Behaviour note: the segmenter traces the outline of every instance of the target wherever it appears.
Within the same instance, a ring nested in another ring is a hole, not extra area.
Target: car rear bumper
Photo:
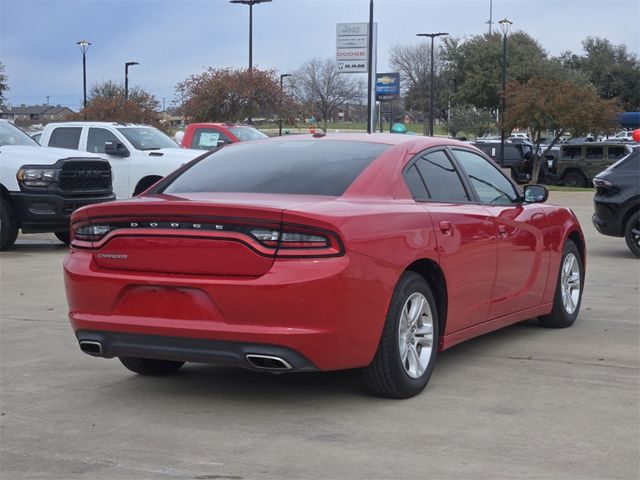
[[[619,237],[624,236],[624,231],[622,223],[622,219],[620,205],[616,203],[594,201],[595,212],[592,217],[592,222],[597,231],[603,235]]]
[[[79,330],[75,332],[81,349],[90,355],[107,358],[122,357],[135,357],[228,365],[255,370],[290,371],[300,372],[317,370],[316,366],[303,356],[291,349],[278,346],[191,338],[132,334],[117,332]],[[260,364],[259,359],[279,359],[279,363],[268,363]]]
[[[367,257],[351,254],[336,258],[276,260],[268,273],[259,277],[244,277],[145,273],[102,268],[96,264],[90,251],[72,249],[64,260],[65,284],[69,308],[69,319],[79,339],[103,338],[106,343],[103,356],[141,356],[246,366],[247,345],[254,349],[254,353],[269,355],[272,349],[283,349],[282,355],[296,369],[334,370],[367,366],[371,361],[377,348],[396,279],[391,279],[389,265],[379,265]],[[122,342],[122,334],[135,336],[136,342]],[[183,346],[193,342],[200,342],[192,349]]]
[[[114,194],[85,197],[63,197],[59,195],[50,194],[19,192],[11,192],[11,201],[15,208],[16,214],[20,222],[20,227],[24,233],[38,233],[64,231],[68,231],[70,215],[75,210],[83,206],[115,200]]]

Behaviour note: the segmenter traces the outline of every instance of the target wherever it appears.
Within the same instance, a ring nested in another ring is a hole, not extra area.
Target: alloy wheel
[[[422,293],[416,292],[408,297],[402,309],[398,334],[398,343],[401,362],[408,376],[415,379],[421,377],[426,371],[430,361],[434,340],[434,332],[433,317],[428,300]]]

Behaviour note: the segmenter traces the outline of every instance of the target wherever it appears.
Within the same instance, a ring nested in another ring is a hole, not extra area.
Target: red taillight
[[[263,255],[282,257],[318,257],[339,256],[344,254],[344,248],[338,236],[333,232],[300,225],[276,224],[252,225],[239,220],[230,221],[225,219],[212,220],[188,219],[146,219],[124,218],[118,220],[110,219],[93,219],[89,222],[85,221],[75,223],[72,227],[72,244],[80,248],[101,248],[113,238],[119,235],[148,236],[184,235],[240,241]]]

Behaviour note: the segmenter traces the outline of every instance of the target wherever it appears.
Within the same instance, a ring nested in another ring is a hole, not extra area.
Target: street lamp
[[[125,100],[128,100],[128,70],[130,66],[139,65],[139,62],[135,62],[131,61],[133,62],[126,62],[125,65]]]
[[[290,77],[293,75],[291,74],[281,74],[280,77],[280,108],[282,111],[283,95],[283,79],[286,77]],[[279,117],[279,136],[282,136],[282,112],[281,110]]]
[[[87,95],[86,82],[86,53],[89,48],[92,44],[86,40],[82,40],[77,42],[77,44],[80,48],[82,52],[83,60],[83,110],[84,120],[86,120]]]
[[[252,48],[253,40],[253,36],[252,32],[253,28],[253,21],[252,8],[254,4],[267,3],[273,0],[229,0],[230,3],[248,5],[249,7],[249,65],[248,69],[250,74],[251,74],[253,66],[253,46]],[[252,100],[250,95],[249,102],[249,112],[251,114]],[[252,122],[251,115],[249,115],[248,122],[250,125]]]
[[[230,0],[230,3],[248,5],[249,7],[249,71],[251,71],[253,63],[252,60],[252,27],[253,23],[252,18],[252,8],[254,4],[267,3],[273,0]]]
[[[501,134],[500,157],[500,163],[502,167],[504,164],[504,152],[505,134],[504,125],[506,106],[506,73],[507,51],[507,35],[510,28],[513,23],[506,18],[504,18],[498,22],[502,31],[503,35],[502,67],[502,96],[500,120],[501,122]]]
[[[432,136],[434,135],[434,38],[441,36],[447,36],[449,33],[440,32],[438,33],[424,33],[416,34],[416,36],[423,37],[429,37],[431,40],[431,44],[430,55],[431,59],[430,74],[430,103],[429,126],[429,135]]]

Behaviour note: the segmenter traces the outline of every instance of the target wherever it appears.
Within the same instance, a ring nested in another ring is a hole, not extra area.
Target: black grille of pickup
[[[112,184],[111,168],[109,162],[98,160],[73,160],[64,162],[62,168],[60,175],[60,189],[69,192],[80,192],[111,191]]]

